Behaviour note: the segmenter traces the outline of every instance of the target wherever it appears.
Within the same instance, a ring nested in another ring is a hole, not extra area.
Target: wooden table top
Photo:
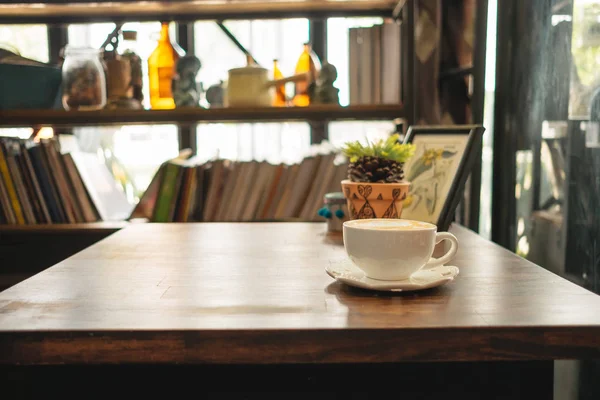
[[[214,223],[210,224],[142,224],[129,226],[62,262],[0,294],[0,363],[36,364],[141,362],[164,363],[311,363],[553,359],[576,358],[600,358],[600,297],[519,257],[457,225],[451,228],[461,243],[454,264],[461,269],[457,278],[444,286],[421,292],[386,294],[351,288],[334,281],[323,269],[331,261],[345,257],[342,242],[326,236],[324,223]]]

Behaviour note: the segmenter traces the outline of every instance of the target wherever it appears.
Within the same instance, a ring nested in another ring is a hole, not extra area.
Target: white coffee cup
[[[431,268],[442,265],[450,261],[456,254],[458,247],[458,239],[449,232],[437,232],[437,225],[419,221],[400,219],[357,219],[344,222],[343,227],[343,239],[346,252],[353,263],[364,272],[367,277],[380,280],[404,280],[422,268]],[[435,245],[446,239],[451,245],[449,250],[439,258],[432,258]]]

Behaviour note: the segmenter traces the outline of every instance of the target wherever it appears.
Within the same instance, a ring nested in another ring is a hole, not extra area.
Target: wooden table
[[[52,386],[62,394],[72,385],[95,385],[93,390],[115,390],[117,383],[128,383],[131,390],[154,393],[162,387],[211,392],[312,390],[311,399],[330,392],[358,391],[363,399],[380,390],[390,389],[409,398],[434,398],[458,393],[463,398],[512,398],[552,399],[553,359],[600,358],[600,297],[505,250],[458,225],[451,228],[461,243],[454,264],[460,268],[459,276],[446,286],[422,292],[385,294],[355,289],[336,282],[325,273],[324,266],[345,256],[340,240],[326,236],[324,224],[282,223],[214,224],[141,224],[128,227],[0,294],[0,350],[3,380],[22,395],[37,390],[47,392]]]

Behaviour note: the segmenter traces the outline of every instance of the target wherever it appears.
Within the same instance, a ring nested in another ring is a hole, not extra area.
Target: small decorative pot
[[[341,183],[343,192],[347,202],[347,205],[351,219],[390,218],[401,218],[402,204],[408,193],[411,182],[391,183],[381,183],[353,182],[349,180],[343,180]]]

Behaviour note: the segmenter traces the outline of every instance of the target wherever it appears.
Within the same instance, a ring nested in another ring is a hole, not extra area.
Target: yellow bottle
[[[148,59],[149,88],[150,94],[150,104],[152,109],[171,109],[175,108],[175,104],[172,92],[172,80],[176,72],[176,65],[180,57],[184,55],[183,51],[178,45],[171,42],[169,35],[169,22],[165,21],[161,21],[161,28],[160,37],[157,46]]]
[[[273,98],[273,106],[278,107],[283,107],[287,105],[287,100],[285,90],[285,84],[275,86],[275,94]],[[278,60],[274,58],[273,63],[273,79],[280,79],[284,78],[284,77],[280,70],[278,66]]]
[[[300,81],[295,84],[295,94],[293,100],[293,104],[296,106],[308,106],[310,103],[310,99],[308,91],[309,85],[316,79],[317,67],[315,60],[318,62],[318,60],[313,52],[309,43],[305,43],[303,51],[298,60],[295,71],[295,74],[308,73],[309,79],[305,81]]]

